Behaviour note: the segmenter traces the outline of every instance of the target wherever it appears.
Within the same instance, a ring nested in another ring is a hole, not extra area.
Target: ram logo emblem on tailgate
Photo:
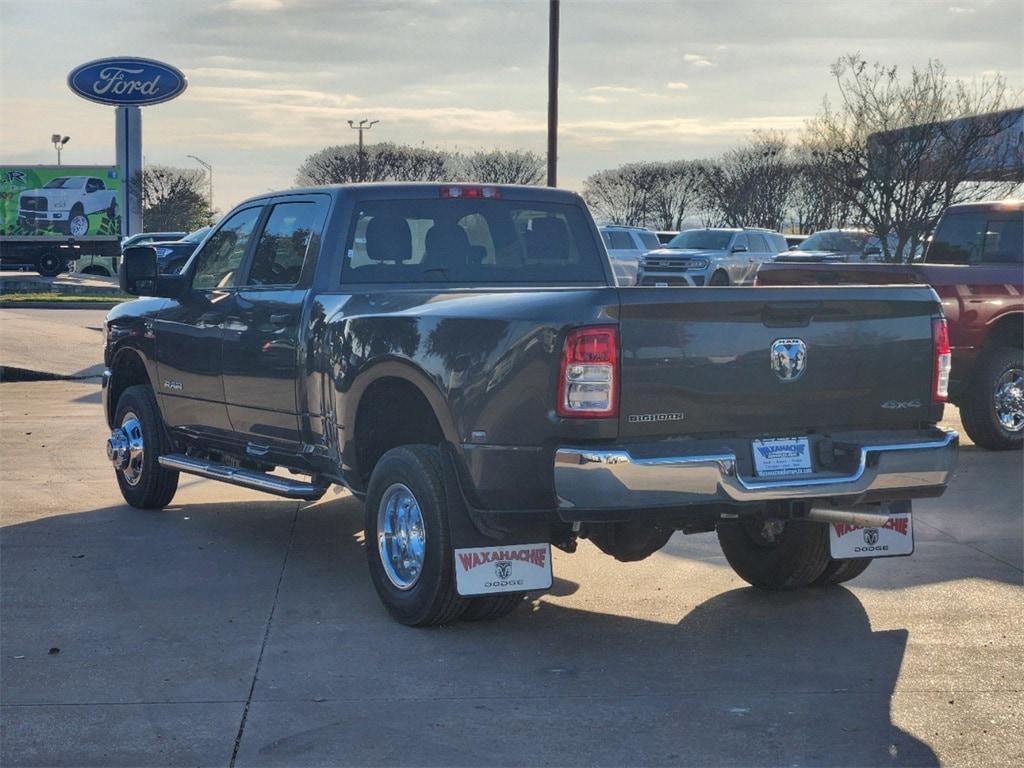
[[[771,367],[779,379],[785,381],[793,381],[797,379],[804,373],[807,363],[807,349],[805,344],[801,339],[779,339],[773,342],[770,349]]]

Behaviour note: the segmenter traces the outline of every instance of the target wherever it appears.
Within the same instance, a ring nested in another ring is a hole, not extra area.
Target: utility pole
[[[552,187],[557,186],[557,139],[558,117],[558,79],[559,57],[559,18],[560,0],[549,0],[549,50],[548,73],[548,118],[547,151],[547,186]]]
[[[64,146],[70,140],[70,136],[62,136],[60,133],[51,135],[51,141],[56,149],[57,159],[57,165],[61,166],[61,152]]]
[[[213,209],[213,170],[212,165],[194,155],[190,154],[186,156],[194,160],[206,170],[208,175],[209,189],[209,208],[212,215]]]
[[[359,182],[365,181],[366,171],[366,166],[364,148],[364,131],[369,130],[380,121],[377,120],[362,119],[358,124],[351,120],[347,121],[350,128],[359,132],[358,145],[359,171]]]

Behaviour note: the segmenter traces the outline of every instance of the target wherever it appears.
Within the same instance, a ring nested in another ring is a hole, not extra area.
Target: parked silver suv
[[[639,227],[612,225],[603,225],[598,227],[608,253],[618,285],[628,286],[637,284],[637,274],[641,257],[646,252],[662,245],[653,231]]]
[[[749,228],[739,229],[718,228],[714,229],[694,229],[683,231],[661,248],[646,253],[641,260],[637,284],[648,286],[704,286],[751,285],[759,266],[787,248],[784,235],[770,230]]]

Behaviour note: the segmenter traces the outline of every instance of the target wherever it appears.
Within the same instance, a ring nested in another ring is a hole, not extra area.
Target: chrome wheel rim
[[[1011,368],[1003,373],[996,382],[994,394],[994,401],[996,416],[1002,428],[1009,432],[1015,433],[1024,430],[1024,370],[1017,368]]]
[[[390,486],[383,495],[379,504],[377,518],[377,536],[379,557],[389,581],[400,590],[409,590],[417,583],[422,571],[425,557],[426,534],[423,516],[418,502],[410,489],[403,484],[397,483]]]
[[[127,461],[120,471],[126,482],[131,486],[136,486],[141,480],[143,472],[144,450],[144,438],[141,424],[137,416],[133,412],[127,411],[122,420],[121,429],[127,439]]]
[[[87,234],[89,225],[88,218],[82,215],[72,217],[69,228],[72,235],[77,236],[83,236]]]

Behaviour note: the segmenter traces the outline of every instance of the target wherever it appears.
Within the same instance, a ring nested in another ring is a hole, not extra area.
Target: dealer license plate
[[[459,594],[465,596],[550,589],[552,582],[551,553],[550,544],[541,543],[459,549],[455,549],[456,586]]]
[[[812,470],[808,438],[803,437],[752,440],[755,474],[760,477],[773,477],[811,474]]]
[[[842,559],[872,557],[906,556],[913,554],[914,546],[912,513],[891,514],[885,524],[879,527],[863,527],[840,523],[829,524],[830,534],[830,551],[833,559]]]

